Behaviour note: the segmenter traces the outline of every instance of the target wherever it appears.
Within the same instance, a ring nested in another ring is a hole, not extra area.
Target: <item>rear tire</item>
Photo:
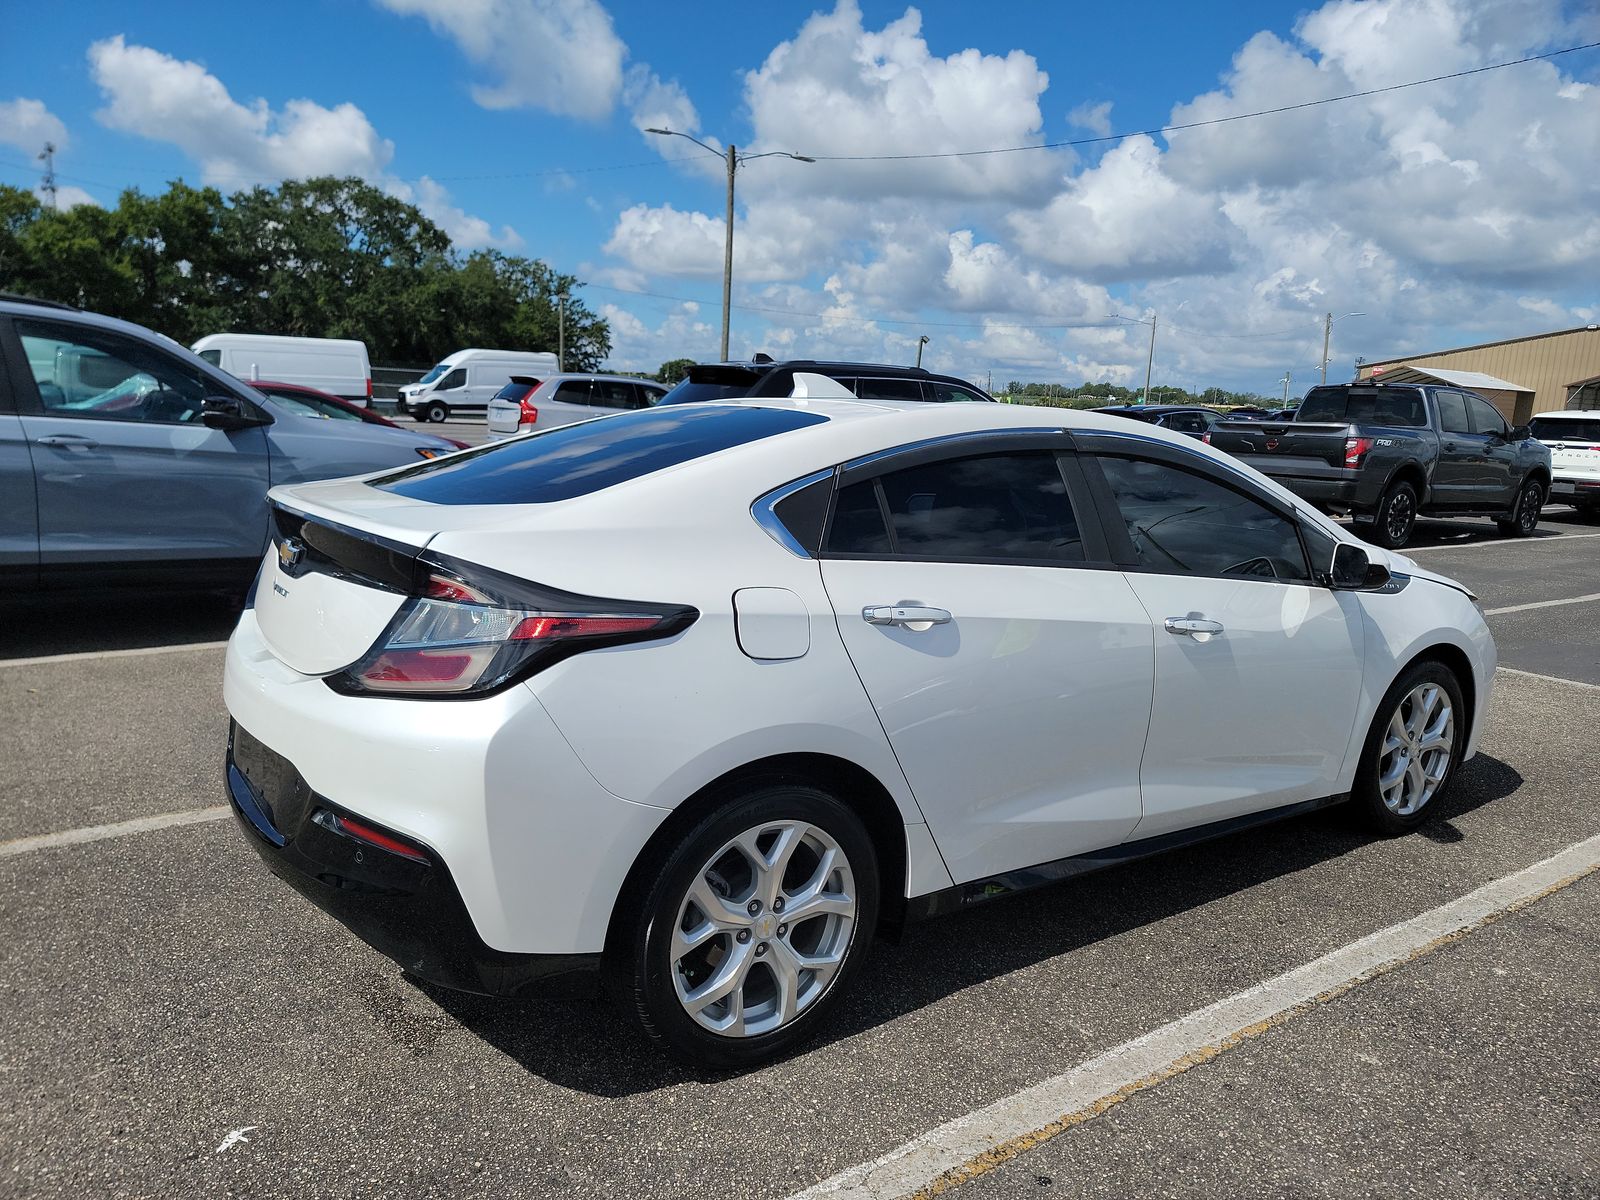
[[[1531,537],[1537,528],[1545,498],[1544,486],[1537,480],[1531,479],[1526,481],[1519,492],[1510,518],[1496,520],[1497,527],[1504,535],[1512,537]]]
[[[1408,542],[1413,530],[1418,506],[1417,492],[1409,482],[1401,481],[1392,485],[1380,502],[1370,531],[1372,543],[1387,549],[1399,549]]]
[[[1362,822],[1379,833],[1392,836],[1411,831],[1426,821],[1452,782],[1467,738],[1467,717],[1460,684],[1453,672],[1436,660],[1424,660],[1407,669],[1392,684],[1377,707],[1360,761],[1350,797]]]
[[[746,1068],[782,1055],[818,1031],[854,975],[872,939],[878,911],[879,877],[874,846],[859,818],[836,798],[807,784],[758,785],[702,819],[668,850],[643,891],[643,901],[613,947],[620,991],[647,1033],[679,1059],[699,1068]]]

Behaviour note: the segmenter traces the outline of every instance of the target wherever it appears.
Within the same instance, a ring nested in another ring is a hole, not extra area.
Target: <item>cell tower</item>
[[[51,210],[57,211],[57,186],[53,169],[54,143],[47,141],[42,152],[37,156],[39,161],[44,162],[45,166],[40,186],[40,190]]]

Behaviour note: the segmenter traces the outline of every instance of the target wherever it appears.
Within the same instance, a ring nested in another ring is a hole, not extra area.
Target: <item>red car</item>
[[[302,385],[272,381],[251,381],[250,386],[292,406],[301,406],[309,413],[336,419],[352,419],[397,428],[401,427],[368,408],[363,408],[320,390]],[[460,449],[469,448],[471,444],[452,438],[442,438]]]

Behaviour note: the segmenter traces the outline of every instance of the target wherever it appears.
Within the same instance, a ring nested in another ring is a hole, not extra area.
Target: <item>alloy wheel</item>
[[[1529,483],[1522,492],[1517,513],[1517,522],[1519,529],[1524,535],[1531,534],[1537,525],[1542,506],[1542,491],[1538,483]]]
[[[1388,507],[1385,520],[1385,531],[1390,541],[1396,545],[1403,544],[1407,537],[1414,518],[1414,509],[1410,494],[1405,491],[1400,491],[1392,498]]]
[[[1412,816],[1431,800],[1449,772],[1454,746],[1454,714],[1449,694],[1438,683],[1421,682],[1400,701],[1385,731],[1378,759],[1378,789],[1386,808],[1397,816]]]
[[[676,995],[685,1012],[702,1028],[729,1038],[756,1037],[790,1024],[823,996],[844,963],[857,925],[858,901],[850,862],[836,839],[819,826],[798,820],[777,820],[754,826],[724,844],[695,874],[680,905],[670,941],[671,976]]]

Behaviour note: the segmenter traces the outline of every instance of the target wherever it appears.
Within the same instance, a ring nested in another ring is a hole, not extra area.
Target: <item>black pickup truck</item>
[[[1523,427],[1510,428],[1491,403],[1475,393],[1449,386],[1362,384],[1312,387],[1291,422],[1225,421],[1215,424],[1204,440],[1242,460],[1331,514],[1351,513],[1363,537],[1383,547],[1398,548],[1408,542],[1416,516],[1486,515],[1494,517],[1508,536],[1532,535],[1550,486],[1550,452]]]

